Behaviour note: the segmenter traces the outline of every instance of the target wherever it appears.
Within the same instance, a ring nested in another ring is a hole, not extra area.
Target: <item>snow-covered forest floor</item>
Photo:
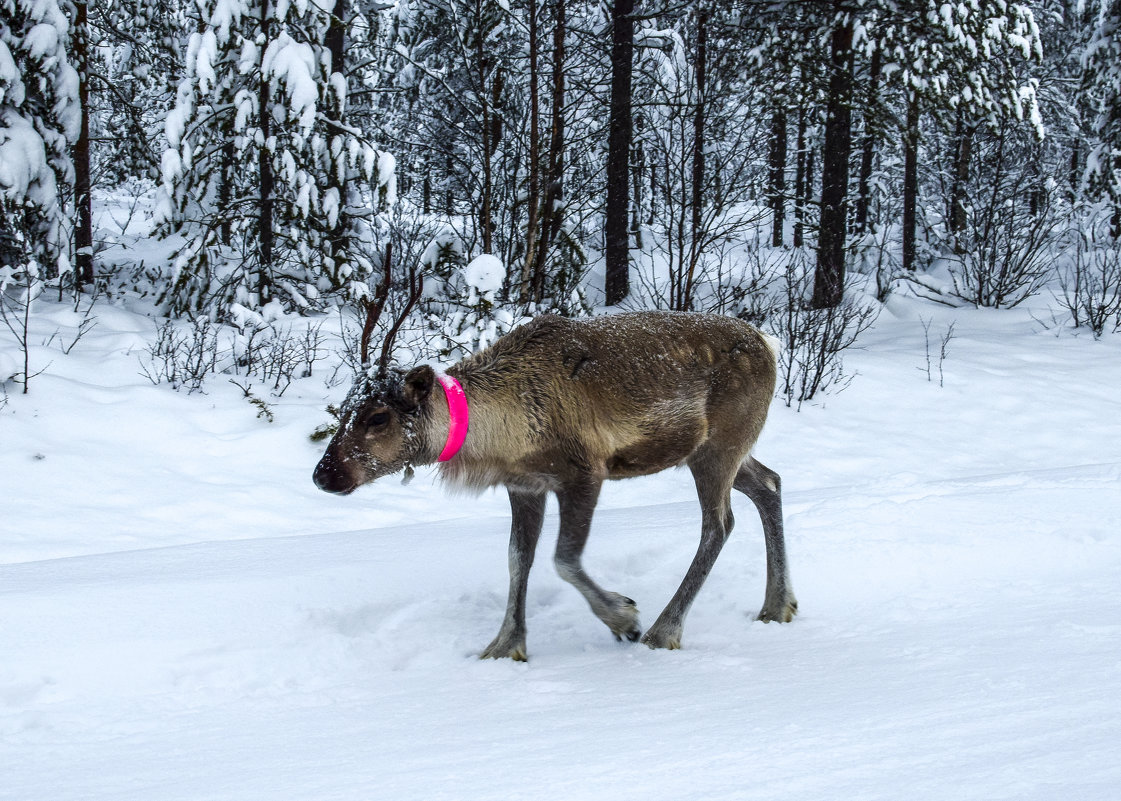
[[[476,657],[497,630],[505,607],[508,518],[505,495],[449,496],[424,468],[408,487],[390,478],[343,499],[316,491],[309,477],[322,449],[307,438],[346,388],[326,388],[324,366],[269,402],[271,423],[221,376],[193,395],[149,383],[138,368],[156,324],[128,306],[97,305],[97,326],[69,353],[35,345],[30,395],[10,383],[0,422],[4,507],[0,538],[0,799],[15,801],[229,799],[774,799],[1115,799],[1121,795],[1121,531],[1121,343],[1042,327],[1043,302],[1014,311],[951,309],[896,295],[846,363],[860,374],[848,389],[792,411],[776,401],[756,455],[783,475],[788,548],[801,613],[789,626],[752,622],[764,594],[764,550],[758,520],[745,497],[734,498],[737,528],[687,621],[683,650],[669,653],[616,642],[551,566],[556,507],[550,513],[529,588],[529,664]],[[593,527],[585,565],[602,584],[636,599],[648,626],[675,589],[697,545],[700,515],[687,471],[608,485]],[[33,343],[74,330],[79,316],[44,299],[33,319]],[[956,323],[938,386],[936,338]],[[923,321],[932,321],[933,379],[927,380]]]

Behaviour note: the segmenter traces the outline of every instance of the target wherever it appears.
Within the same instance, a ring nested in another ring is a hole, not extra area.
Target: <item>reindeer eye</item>
[[[367,427],[378,427],[383,426],[389,422],[390,414],[384,411],[372,414],[367,421]]]

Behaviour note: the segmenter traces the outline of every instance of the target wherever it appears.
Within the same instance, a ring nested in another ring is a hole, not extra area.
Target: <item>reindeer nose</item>
[[[354,483],[344,472],[339,470],[335,461],[325,456],[317,465],[313,474],[313,481],[318,488],[329,493],[344,495],[348,494],[355,489]]]

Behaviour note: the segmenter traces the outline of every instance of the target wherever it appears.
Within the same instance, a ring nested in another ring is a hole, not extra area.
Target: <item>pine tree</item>
[[[1085,70],[1084,85],[1090,92],[1093,109],[1091,128],[1096,141],[1088,159],[1088,170],[1094,183],[1109,200],[1113,208],[1111,223],[1112,235],[1121,240],[1121,0],[1100,0],[1089,41],[1082,56],[1082,63]]]
[[[32,258],[47,271],[68,272],[71,265],[68,246],[67,193],[74,181],[70,145],[78,136],[80,117],[78,110],[78,76],[67,58],[69,24],[55,0],[0,0],[0,270],[19,270]]]
[[[205,310],[224,315],[233,303],[256,309],[275,301],[294,309],[314,308],[325,293],[362,294],[372,265],[362,245],[362,219],[368,217],[378,189],[392,186],[392,165],[347,118],[348,81],[332,62],[329,33],[334,33],[331,10],[305,0],[204,0],[190,12],[198,31],[191,35],[187,49],[186,77],[178,87],[175,107],[166,119],[167,147],[162,160],[164,231],[180,233],[185,240],[173,259],[173,281],[164,296],[169,312]],[[364,192],[358,181],[371,184]]]

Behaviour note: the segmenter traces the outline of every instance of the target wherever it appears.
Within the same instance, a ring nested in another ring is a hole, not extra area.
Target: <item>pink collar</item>
[[[447,401],[450,418],[448,437],[444,448],[438,458],[440,462],[448,461],[456,455],[461,448],[465,440],[469,425],[469,409],[464,391],[456,379],[442,372],[437,374],[437,379],[444,390]]]

